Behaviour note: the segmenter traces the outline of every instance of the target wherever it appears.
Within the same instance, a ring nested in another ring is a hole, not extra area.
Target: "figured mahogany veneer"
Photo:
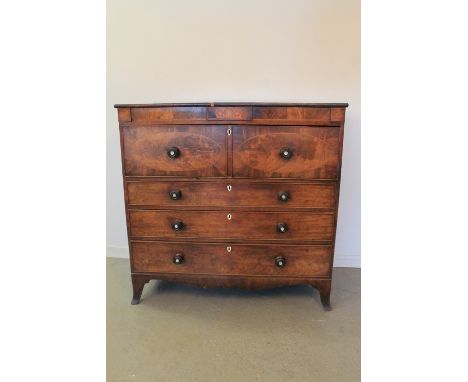
[[[144,284],[153,278],[206,287],[238,287],[258,289],[288,285],[309,284],[318,289],[324,307],[329,308],[339,192],[344,123],[346,104],[196,103],[186,104],[117,105],[120,129],[126,213],[130,249],[133,292],[132,304],[139,303]]]
[[[339,157],[339,127],[312,127],[303,126],[299,127],[291,126],[235,126],[233,132],[233,176],[237,177],[258,178],[288,178],[311,179],[336,179],[338,173]],[[282,148],[290,150],[291,157],[285,161],[279,154]]]
[[[124,138],[124,163],[125,175],[132,176],[156,176],[225,177],[227,173],[227,138],[225,129],[214,126],[169,126],[162,125],[158,126],[127,126],[122,129]],[[171,158],[168,153],[172,147],[179,149],[179,157]]]

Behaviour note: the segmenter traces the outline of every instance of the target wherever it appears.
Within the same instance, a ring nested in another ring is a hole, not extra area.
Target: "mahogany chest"
[[[130,253],[133,294],[132,304],[138,304],[145,284],[152,278],[207,287],[269,288],[286,285],[309,284],[318,290],[324,307],[329,309],[334,247],[338,207],[343,136],[346,104],[318,104],[198,103],[181,104],[115,105],[118,110],[127,226]]]

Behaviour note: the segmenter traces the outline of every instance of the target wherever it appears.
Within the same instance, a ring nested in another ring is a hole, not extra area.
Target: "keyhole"
[[[232,219],[232,217],[231,213],[228,213],[227,215],[227,219],[230,220]]]
[[[229,186],[228,184],[227,189],[229,192],[232,190],[232,186],[230,185]]]
[[[227,248],[227,252],[229,252],[230,253],[232,248],[230,247],[232,246],[227,246],[226,250]]]

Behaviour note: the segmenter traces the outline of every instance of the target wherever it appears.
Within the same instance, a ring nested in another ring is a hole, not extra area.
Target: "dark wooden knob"
[[[278,199],[283,202],[287,202],[289,200],[290,196],[288,192],[284,191],[278,193]]]
[[[173,222],[172,225],[171,224],[173,230],[177,231],[181,231],[184,227],[184,223],[182,221],[178,220],[177,220]]]
[[[179,265],[183,263],[184,261],[184,256],[180,254],[176,254],[173,258],[173,262],[174,264]]]
[[[278,223],[277,226],[277,231],[280,233],[286,233],[288,230],[288,225],[285,223]]]
[[[281,268],[285,267],[286,263],[286,259],[282,256],[279,256],[275,258],[275,263],[277,267]]]
[[[175,159],[179,157],[180,155],[180,150],[176,147],[171,147],[167,152],[168,157],[172,159]]]
[[[289,160],[293,155],[292,149],[284,147],[280,150],[279,154],[282,159]]]
[[[182,195],[180,190],[171,190],[169,193],[169,195],[172,200],[176,200],[180,199]]]

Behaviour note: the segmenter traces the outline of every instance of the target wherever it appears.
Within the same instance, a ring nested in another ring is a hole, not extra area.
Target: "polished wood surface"
[[[140,104],[136,103],[120,104],[115,104],[114,107],[118,109],[127,108],[148,108],[171,107],[177,108],[190,107],[213,107],[217,106],[230,107],[237,107],[241,106],[267,108],[265,107],[282,107],[280,108],[290,107],[325,108],[329,108],[333,109],[340,108],[344,109],[348,107],[349,103],[309,103],[297,102],[293,103],[269,102],[194,102],[190,103],[150,103]]]
[[[248,212],[240,211],[232,212],[228,210],[222,211],[194,211],[150,210],[129,210],[130,237],[184,238],[189,239],[205,238],[210,239],[228,239],[288,241],[294,240],[303,241],[310,241],[331,242],[333,238],[334,218],[333,214],[302,212]],[[180,220],[183,224],[183,229],[177,231],[172,228],[172,224]],[[283,233],[278,232],[277,225],[281,223],[287,224],[287,231]]]
[[[125,166],[125,174],[133,176],[207,176],[217,177],[226,175],[227,167],[227,129],[216,126],[169,126],[147,126],[127,127],[123,128],[123,132],[125,152],[124,156]],[[168,156],[168,151],[172,148],[180,149],[180,156],[173,159]]]
[[[342,149],[346,104],[210,103],[186,104],[133,104],[117,105],[120,129],[127,227],[130,248],[133,294],[132,304],[139,303],[144,285],[152,278],[205,287],[237,287],[258,289],[289,285],[308,284],[318,289],[323,306],[329,309],[339,195]]]
[[[207,107],[207,119],[213,120],[236,121],[243,121],[252,119],[252,107],[249,106],[245,107],[231,107],[217,106]]]
[[[233,130],[234,137],[233,142],[233,177],[270,178],[332,179],[336,179],[338,173],[339,157],[339,128],[329,127],[319,127],[313,128],[303,127],[263,126],[259,127],[253,126],[235,126]],[[283,159],[280,155],[282,149],[291,149],[291,158]]]
[[[192,274],[231,275],[294,277],[320,277],[325,278],[330,276],[331,246],[277,245],[220,244],[206,243],[162,242],[132,241],[131,245],[133,254],[132,263],[133,269],[138,272],[154,272]],[[275,259],[280,256],[284,257],[286,266],[282,267],[276,266]],[[183,263],[175,264],[173,260],[176,255],[183,255]]]
[[[343,122],[345,109],[347,104],[286,104],[256,103],[249,104],[222,103],[218,104],[155,104],[143,105],[133,104],[116,105],[119,110],[119,123],[131,122],[135,124],[148,124],[171,123],[175,124],[186,121],[192,123],[198,123],[206,121],[213,122],[218,120],[222,123],[236,121],[253,121],[253,123],[271,123],[276,124],[290,121],[301,122],[308,124],[326,124],[330,122]]]
[[[210,208],[219,208],[226,207],[235,208],[244,207],[248,208],[287,209],[324,209],[332,211],[335,207],[334,203],[336,191],[335,184],[325,184],[321,183],[311,184],[272,182],[255,183],[249,182],[241,182],[232,180],[219,182],[181,181],[127,181],[128,204],[133,207],[137,206],[166,209],[170,208],[175,209],[189,207]],[[178,191],[180,195],[179,199],[173,200],[170,195],[172,191]],[[280,198],[286,193],[285,201]]]

